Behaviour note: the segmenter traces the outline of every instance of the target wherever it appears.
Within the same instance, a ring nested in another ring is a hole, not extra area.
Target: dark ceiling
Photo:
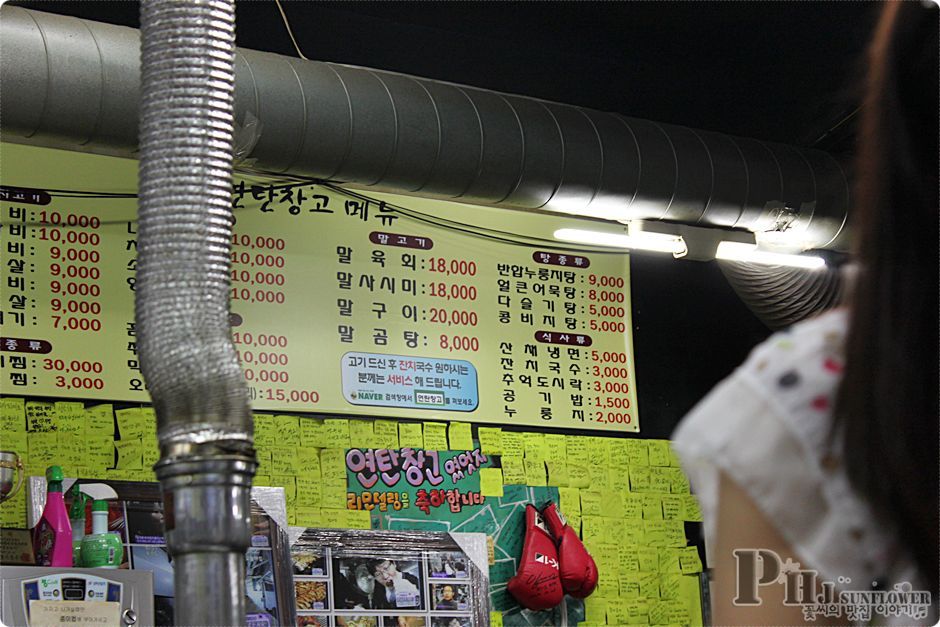
[[[632,116],[768,140],[819,147],[849,158],[854,145],[852,112],[857,108],[860,65],[880,3],[868,2],[337,2],[287,1],[283,5],[304,54],[310,58],[384,69],[612,111]],[[677,421],[718,381],[729,373],[768,332],[733,293],[715,263],[697,263],[633,254],[631,278],[637,387],[643,436],[667,438]],[[238,42],[241,46],[291,55],[295,53],[275,3],[265,0],[238,2]],[[10,4],[137,27],[137,2],[17,1]]]

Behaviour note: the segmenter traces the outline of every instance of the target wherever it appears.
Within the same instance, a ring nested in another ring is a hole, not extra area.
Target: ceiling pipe
[[[791,247],[846,250],[847,178],[839,163],[828,153],[625,117],[620,115],[393,73],[238,49],[236,60],[236,120],[241,126],[241,155],[261,170],[310,176],[379,190],[515,209],[557,211],[617,220],[649,219],[763,232],[784,231]],[[139,93],[138,30],[4,5],[0,31],[4,44],[0,68],[4,140],[134,157],[137,149],[136,113]]]
[[[140,4],[142,32],[140,49],[127,50],[128,56],[141,57],[138,262],[135,296],[136,332],[142,367],[157,416],[157,432],[161,456],[154,468],[163,492],[165,536],[174,563],[175,625],[245,625],[245,552],[250,542],[250,487],[256,466],[253,445],[253,423],[247,388],[229,329],[229,278],[233,217],[231,204],[234,119],[235,0],[145,0]],[[83,74],[81,63],[49,71]],[[100,114],[111,111],[109,103],[91,99]],[[116,120],[117,128],[134,128],[125,120]],[[93,124],[104,129],[109,123],[104,117]],[[96,88],[108,84],[106,74]]]

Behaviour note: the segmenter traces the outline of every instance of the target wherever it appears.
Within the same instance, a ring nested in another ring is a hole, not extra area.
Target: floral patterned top
[[[745,363],[721,383],[684,418],[673,437],[674,445],[702,506],[707,551],[713,546],[714,530],[708,521],[717,520],[719,471],[738,484],[786,540],[803,567],[817,569],[822,580],[837,582],[837,588],[868,591],[876,580],[879,588],[890,590],[895,582],[911,582],[917,590],[914,562],[900,549],[894,534],[878,523],[866,502],[852,489],[842,463],[840,438],[830,436],[833,430],[832,408],[843,368],[843,350],[848,321],[846,310],[834,310],[774,335],[752,351]]]

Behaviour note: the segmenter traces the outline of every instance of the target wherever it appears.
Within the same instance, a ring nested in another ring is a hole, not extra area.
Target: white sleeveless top
[[[673,437],[674,445],[701,503],[707,552],[713,547],[714,530],[709,522],[717,520],[719,471],[737,483],[789,543],[802,567],[817,569],[822,580],[844,583],[836,589],[869,590],[876,579],[882,588],[891,590],[894,582],[909,582],[919,590],[915,565],[899,547],[894,535],[878,523],[868,505],[852,489],[841,460],[841,440],[830,437],[832,410],[842,371],[844,342],[848,324],[845,310],[835,310],[776,334],[754,349],[746,362],[718,386],[683,419]]]

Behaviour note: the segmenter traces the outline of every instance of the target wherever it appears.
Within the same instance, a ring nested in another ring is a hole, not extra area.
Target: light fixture
[[[556,239],[590,245],[668,253],[678,257],[684,255],[686,251],[686,246],[682,237],[674,235],[641,231],[627,234],[565,228],[556,230],[553,235]]]
[[[715,255],[715,259],[744,262],[768,265],[775,265],[797,267],[809,269],[818,269],[825,266],[825,260],[818,256],[780,253],[758,250],[756,244],[728,241],[721,241],[718,245]]]

